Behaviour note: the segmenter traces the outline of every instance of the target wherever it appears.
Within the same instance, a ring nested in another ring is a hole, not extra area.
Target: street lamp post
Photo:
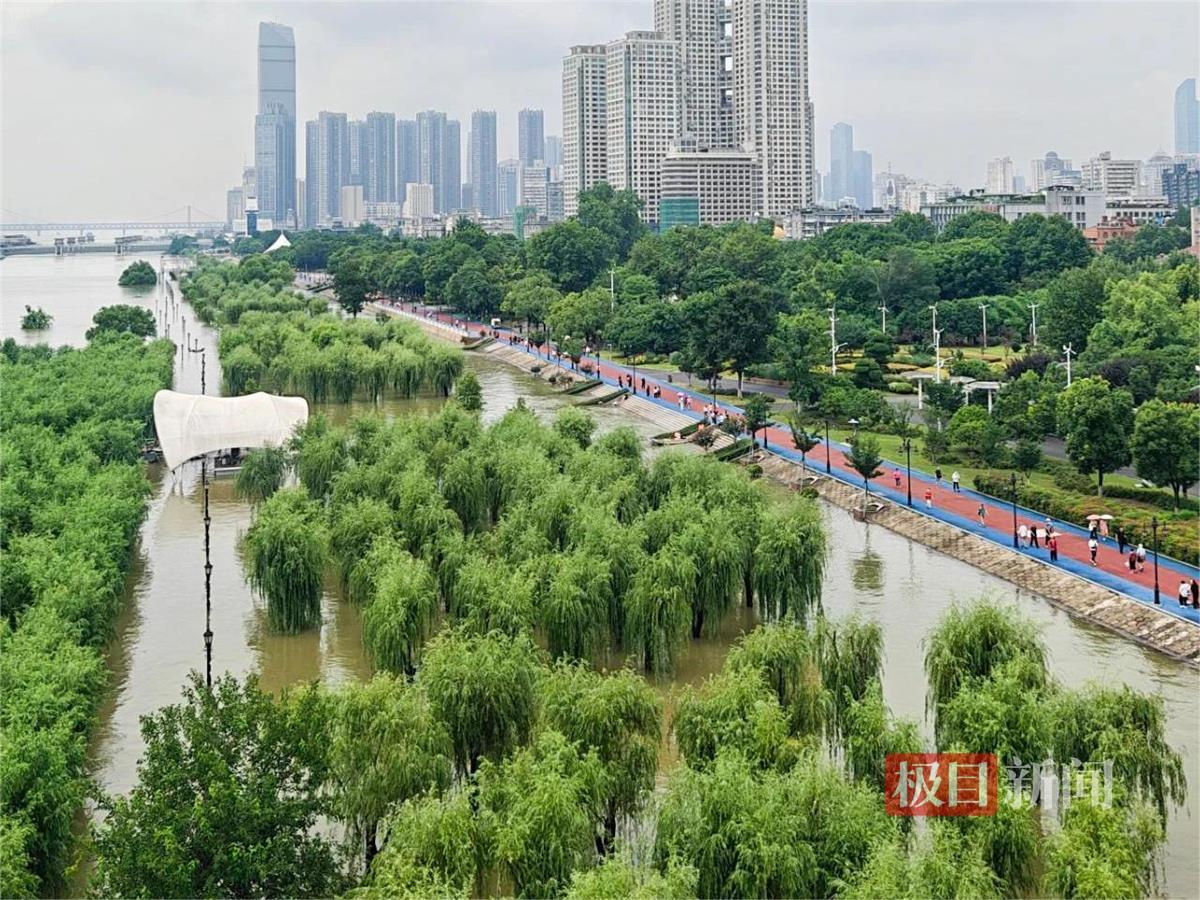
[[[212,572],[210,534],[211,519],[210,510],[209,481],[207,475],[207,453],[201,459],[202,466],[203,518],[204,527],[206,628],[203,635],[205,647],[206,665],[206,685],[211,692],[212,676],[212,653],[213,633],[211,627],[211,576]],[[201,395],[206,394],[206,348],[200,346],[198,337],[193,347],[187,347],[188,352],[201,354]]]
[[[1152,519],[1153,550],[1154,566],[1154,601],[1155,605],[1160,605],[1160,589],[1158,559],[1158,541],[1157,532],[1159,524],[1155,515]]]
[[[857,418],[852,417],[847,423],[853,428],[853,441],[856,442],[858,437],[860,422]]]
[[[981,304],[980,307],[982,314],[983,344],[982,352],[986,353],[988,346],[987,312],[989,305],[987,304]]]
[[[827,474],[831,473],[831,447],[829,434],[830,426],[830,420],[827,416],[824,420],[825,430],[826,454],[826,468]]]
[[[1067,387],[1070,387],[1072,383],[1072,371],[1071,360],[1073,355],[1075,355],[1075,351],[1073,351],[1073,343],[1068,343],[1063,346],[1063,350],[1066,358]]]
[[[911,436],[905,436],[903,444],[906,456],[906,461],[907,479],[906,483],[907,491],[907,505],[911,508],[913,504],[912,498],[911,475]]]
[[[1017,512],[1017,503],[1016,472],[1010,473],[1010,487],[1012,508],[1013,524],[1013,548],[1019,548],[1018,535]]]

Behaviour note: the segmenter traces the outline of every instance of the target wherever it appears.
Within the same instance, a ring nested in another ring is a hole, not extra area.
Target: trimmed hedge
[[[1143,542],[1148,548],[1152,545],[1151,517],[1156,515],[1159,520],[1159,549],[1161,553],[1189,563],[1200,563],[1200,523],[1192,513],[1155,512],[1145,509],[1123,506],[1120,510],[1119,522],[1124,528],[1131,543]],[[1113,498],[1073,493],[1055,488],[1046,488],[1018,481],[1017,498],[1019,504],[1063,521],[1083,526],[1088,515],[1110,511],[1108,501]],[[1007,501],[1010,489],[1007,475],[981,473],[974,478],[975,490]]]

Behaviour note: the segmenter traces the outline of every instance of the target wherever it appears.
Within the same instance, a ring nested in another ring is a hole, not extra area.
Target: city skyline
[[[297,49],[297,131],[322,110],[345,111],[355,121],[379,110],[410,120],[422,109],[443,110],[466,130],[474,109],[497,109],[497,157],[517,156],[517,111],[524,107],[545,109],[545,134],[561,134],[561,64],[567,47],[653,25],[651,1],[596,3],[405,4],[401,6],[297,4],[207,5],[200,17],[194,4],[106,6],[102,29],[94,5],[5,5],[3,12],[3,207],[40,218],[148,217],[188,202],[217,215],[240,166],[254,164],[257,23],[274,20],[293,27]],[[1109,149],[1115,158],[1140,158],[1174,147],[1173,96],[1178,84],[1198,69],[1193,41],[1200,12],[1182,4],[1153,4],[1157,17],[1128,16],[1132,4],[1104,4],[1098,22],[1078,15],[1078,4],[1019,4],[811,3],[809,15],[811,96],[815,105],[816,166],[824,174],[830,166],[823,137],[838,120],[854,124],[857,142],[873,150],[875,172],[896,171],[979,186],[988,160],[1009,155],[1020,170],[1052,148],[1070,158],[1087,159]],[[1040,58],[1031,42],[1014,40],[1035,19],[1045,27],[1072,26],[1080,52],[1077,59]],[[1014,39],[1006,52],[1023,59],[1003,85],[989,77],[987,61],[967,53],[971,41],[985,34]],[[1066,97],[1072,105],[1064,116],[1064,92],[1030,89],[1050,73],[1065,84],[1089,85]],[[888,29],[918,27],[922,45],[899,49]],[[1151,32],[1159,43],[1152,63],[1131,49]],[[1088,48],[1103,40],[1107,65],[1085,69]],[[144,116],[152,110],[170,110],[172,124],[152,129]],[[438,66],[455,67],[455,78],[438,77]],[[304,170],[303,151],[297,138],[297,172]],[[79,156],[80,137],[87,137],[87,155]],[[336,52],[351,40],[355,52]]]

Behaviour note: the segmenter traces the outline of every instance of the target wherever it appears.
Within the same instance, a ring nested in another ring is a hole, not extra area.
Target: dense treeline
[[[110,803],[111,815],[99,833],[96,889],[105,896],[326,896],[356,886],[358,896],[687,897],[857,897],[1141,896],[1153,892],[1167,804],[1183,802],[1185,790],[1181,759],[1165,742],[1162,702],[1111,686],[1065,691],[1048,675],[1039,634],[1013,611],[979,603],[950,609],[923,643],[935,740],[927,747],[914,722],[892,717],[881,697],[881,634],[873,624],[789,621],[761,626],[738,640],[719,673],[684,693],[669,723],[655,689],[629,669],[598,673],[585,662],[552,661],[525,633],[485,632],[469,623],[447,628],[428,644],[414,679],[379,674],[368,683],[294,689],[275,702],[250,682],[221,679],[211,696],[195,681],[182,703],[145,719],[147,748],[133,793]],[[927,749],[996,753],[1004,766],[1025,760],[1113,764],[1112,803],[1075,783],[1068,805],[1058,796],[1033,799],[1031,776],[1000,778],[996,815],[931,820],[922,830],[884,812],[883,756]],[[663,724],[669,726],[682,757],[660,796],[654,790]],[[313,827],[322,816],[344,828],[340,847]]]
[[[157,284],[157,272],[151,264],[144,260],[137,260],[128,266],[119,277],[118,284],[122,286],[151,286]]]
[[[106,679],[101,649],[114,621],[148,486],[137,456],[149,427],[154,392],[170,385],[174,347],[167,341],[149,342],[104,328],[97,319],[99,332],[85,349],[20,348],[7,339],[0,354],[0,454],[5,462],[0,480],[0,593],[3,597],[3,618],[0,622],[0,725],[5,746],[0,759],[0,895],[23,896],[60,890],[71,847],[71,823],[88,789],[84,768],[88,736]]]
[[[357,396],[375,401],[390,392],[407,398],[426,390],[447,396],[463,366],[462,353],[428,339],[416,325],[401,321],[347,321],[326,313],[327,301],[287,289],[295,275],[288,262],[259,254],[247,257],[235,265],[206,262],[183,281],[182,292],[201,320],[220,327],[219,351],[227,394],[239,395],[259,390],[304,396],[311,400],[347,402]]]

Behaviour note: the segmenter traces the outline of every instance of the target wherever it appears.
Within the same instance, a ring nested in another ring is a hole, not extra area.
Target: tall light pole
[[[935,382],[940,383],[941,366],[940,353],[940,332],[937,327],[937,304],[933,304],[928,307],[932,312],[932,329],[934,341],[935,357]]]
[[[1152,519],[1153,548],[1154,570],[1154,601],[1155,605],[1160,605],[1160,590],[1158,560],[1158,540],[1157,533],[1159,526],[1155,515]]]
[[[878,308],[881,313],[881,330],[884,335],[887,335],[886,323],[887,309],[886,305],[882,305]]]
[[[831,376],[836,375],[837,367],[836,354],[837,356],[838,346],[836,339],[836,308],[831,306],[828,310],[830,319],[831,357],[831,368],[830,372]]]
[[[1072,383],[1072,376],[1071,359],[1075,351],[1073,351],[1073,343],[1069,343],[1063,346],[1063,350],[1066,358],[1067,387],[1070,387]]]
[[[199,345],[199,338],[194,338],[195,345],[187,350],[192,353],[200,353],[201,357],[201,395],[206,394],[206,348]]]
[[[1031,313],[1031,340],[1032,346],[1036,348],[1038,341],[1036,311],[1039,305],[1039,304],[1030,302],[1029,306]]]
[[[1017,495],[1016,472],[1010,473],[1010,485],[1013,521],[1013,548],[1019,548],[1018,534],[1017,511]]]
[[[209,481],[207,477],[207,454],[201,457],[202,469],[203,511],[205,562],[204,568],[205,581],[206,628],[203,636],[205,645],[206,661],[206,684],[210,692],[212,681],[212,651],[213,633],[211,627],[211,580],[212,568],[210,550],[210,529],[211,521],[209,501]],[[197,337],[194,347],[187,347],[187,352],[201,354],[201,395],[206,394],[206,347],[201,347]]]
[[[981,304],[980,308],[982,312],[982,321],[983,339],[982,352],[986,352],[988,345],[987,311],[990,306],[987,304]]]
[[[609,275],[610,273],[610,314],[615,310],[615,268],[610,268]]]

